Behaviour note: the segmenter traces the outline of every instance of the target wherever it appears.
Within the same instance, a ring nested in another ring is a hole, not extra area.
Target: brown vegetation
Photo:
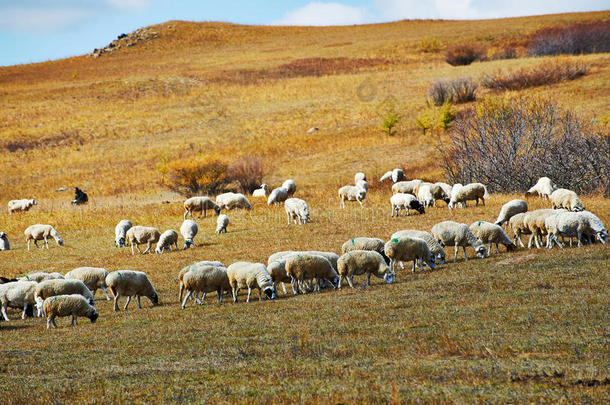
[[[484,76],[482,80],[482,85],[490,89],[501,90],[520,90],[525,88],[553,84],[568,80],[574,80],[585,75],[588,69],[587,65],[579,61],[561,60],[552,60],[533,67],[523,68],[516,71],[506,73],[500,70],[494,74]]]

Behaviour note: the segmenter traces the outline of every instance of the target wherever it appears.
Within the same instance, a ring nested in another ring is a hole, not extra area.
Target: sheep
[[[184,205],[185,211],[183,219],[186,220],[188,214],[194,220],[193,213],[198,211],[200,213],[198,217],[200,220],[202,213],[204,217],[207,217],[207,209],[213,209],[217,216],[219,214],[221,209],[220,206],[208,197],[206,196],[194,196],[184,201]]]
[[[216,230],[215,232],[219,234],[223,232],[227,233],[227,227],[229,223],[229,218],[227,215],[223,214],[219,215],[216,222],[217,222]]]
[[[415,237],[423,239],[427,244],[431,252],[435,257],[435,264],[444,264],[446,259],[446,255],[443,248],[434,237],[431,233],[425,231],[415,230],[403,230],[395,232],[390,239],[399,238],[406,236],[411,237]]]
[[[261,293],[263,291],[268,299],[276,299],[276,294],[273,286],[273,282],[264,264],[247,262],[242,261],[231,264],[227,269],[227,274],[229,279],[234,303],[237,302],[237,295],[240,288],[248,288],[248,296],[246,302],[250,302],[251,291],[254,286],[259,289],[259,301],[263,300]]]
[[[457,196],[461,191],[461,190],[464,186],[460,183],[457,183],[452,186],[450,196],[450,200],[448,204],[448,206],[452,199],[456,198]],[[465,207],[466,203],[459,202],[458,205],[461,208]]]
[[[35,246],[38,248],[37,241],[42,239],[44,241],[44,245],[48,250],[48,238],[51,237],[55,240],[58,246],[63,246],[64,242],[57,231],[50,225],[36,224],[27,228],[24,232],[26,239],[28,250],[30,250],[30,241],[34,241]]]
[[[563,208],[570,211],[577,212],[585,210],[583,204],[575,192],[567,189],[560,188],[553,191],[550,197],[551,202],[554,209],[559,209]]]
[[[37,284],[35,281],[19,281],[10,282],[0,285],[0,302],[2,314],[5,321],[9,321],[9,319],[6,311],[8,307],[23,308],[23,312],[21,317],[23,320],[27,316],[28,308],[32,308],[35,303],[35,292]]]
[[[443,221],[433,226],[431,232],[437,241],[443,246],[455,246],[454,253],[454,262],[457,261],[458,250],[459,246],[463,247],[464,256],[465,260],[468,260],[466,254],[466,247],[471,246],[475,251],[477,256],[484,259],[486,256],[486,249],[480,239],[476,238],[470,229],[466,224],[459,223],[452,221]]]
[[[37,304],[39,317],[43,314],[43,301],[47,298],[55,295],[70,294],[79,294],[86,298],[91,305],[94,305],[94,297],[91,291],[84,282],[78,279],[52,279],[43,281],[37,284],[35,291],[34,298]]]
[[[470,225],[470,229],[475,236],[485,244],[489,244],[489,248],[487,251],[487,255],[491,254],[492,244],[495,243],[496,253],[499,254],[498,244],[502,244],[506,247],[508,252],[515,250],[516,246],[500,226],[486,221],[477,221]]]
[[[128,220],[122,220],[116,225],[115,230],[115,246],[120,247],[118,248],[125,246],[126,234],[126,233],[129,229],[133,227],[132,223]]]
[[[150,251],[152,243],[157,243],[160,238],[160,233],[158,229],[153,227],[135,226],[127,230],[126,236],[126,240],[131,246],[132,255],[135,255],[134,248],[134,244],[139,253],[144,254],[148,253]],[[147,249],[143,252],[140,250],[139,245],[144,243],[148,244],[147,245]]]
[[[356,184],[360,181],[366,181],[366,175],[362,172],[357,172],[354,176],[354,183]]]
[[[423,266],[425,262],[431,269],[435,269],[435,257],[431,252],[425,240],[416,237],[402,236],[401,237],[392,239],[385,244],[384,249],[386,256],[390,258],[390,268],[396,273],[396,263],[400,261],[403,262],[413,261],[412,272],[415,272],[418,260],[420,267],[420,272],[424,271]]]
[[[226,193],[223,195],[218,196],[216,201],[219,205],[221,209],[231,210],[236,209],[246,209],[251,210],[252,206],[245,196],[240,193]],[[221,197],[219,202],[219,197]]]
[[[252,196],[256,198],[259,197],[266,197],[269,192],[268,185],[265,183],[261,185],[259,189],[257,189],[252,192]]]
[[[383,182],[387,179],[391,179],[393,183],[397,183],[397,182],[406,180],[406,177],[401,169],[396,168],[392,170],[387,172],[380,178],[379,182]]]
[[[175,230],[171,230],[167,230],[160,236],[156,246],[155,253],[162,254],[166,250],[170,252],[173,244],[178,251],[178,234]]]
[[[582,246],[582,238],[584,235],[591,244],[591,238],[595,238],[605,245],[608,239],[608,233],[602,221],[593,213],[586,211],[581,212],[564,212],[546,217],[545,222],[545,226],[549,235],[547,239],[547,247],[552,249],[554,241],[558,246],[563,247],[558,239],[558,235],[570,237],[570,246],[572,246],[572,237],[577,237],[577,246]]]
[[[313,254],[321,256],[327,259],[336,270],[337,262],[339,257],[336,253],[332,252],[324,251],[280,251],[282,252],[277,252],[269,256],[268,260],[268,264],[276,260],[286,258],[295,254]]]
[[[389,284],[393,283],[394,279],[394,274],[381,254],[375,251],[369,250],[352,250],[345,253],[339,258],[337,266],[337,271],[339,279],[337,288],[341,288],[341,280],[346,278],[350,287],[353,288],[353,279],[354,275],[367,274],[365,286],[369,287],[371,274],[383,279]]]
[[[91,323],[95,323],[99,315],[97,311],[93,306],[89,304],[85,298],[78,294],[71,294],[69,295],[58,295],[45,299],[42,305],[44,312],[47,317],[47,329],[49,329],[51,324],[56,328],[55,317],[72,316],[71,326],[77,326],[77,317],[80,316],[90,319]]]
[[[362,208],[362,202],[366,197],[367,191],[357,186],[346,185],[342,187],[338,190],[338,194],[341,200],[340,207],[345,209],[345,201],[357,201]]]
[[[291,219],[294,220],[294,223],[302,224],[306,224],[309,220],[309,208],[307,204],[304,200],[297,198],[290,198],[285,201],[284,207],[287,214],[288,224],[291,224]]]
[[[119,298],[123,295],[127,296],[127,300],[123,310],[127,310],[131,297],[135,295],[137,298],[138,308],[142,308],[140,300],[141,295],[147,297],[151,302],[154,307],[159,303],[157,292],[144,272],[129,270],[120,270],[109,273],[106,279],[106,283],[114,298],[114,312],[119,310],[117,303]]]
[[[22,199],[20,200],[12,200],[8,202],[8,210],[10,214],[17,212],[25,212],[30,210],[32,206],[36,205],[38,204],[36,200],[32,199]]]
[[[392,185],[392,190],[393,194],[402,193],[411,194],[415,194],[415,188],[424,181],[419,179],[415,179],[410,181],[399,181]]]
[[[550,198],[551,195],[556,189],[551,179],[547,177],[541,177],[534,186],[529,189],[525,194],[526,197],[535,193],[540,197],[544,198],[542,199]]]
[[[529,230],[525,225],[523,220],[526,213],[520,213],[511,217],[508,223],[508,227],[512,230],[514,235],[513,240],[516,246],[518,240],[521,247],[525,247],[521,239],[520,235],[524,234],[528,235],[532,233]]]
[[[380,254],[381,254],[385,261],[385,262],[389,264],[389,258],[385,255],[384,248],[385,242],[379,238],[358,237],[347,240],[342,246],[342,253],[344,254],[350,251],[356,250],[360,250],[375,251]]]
[[[277,252],[269,256],[267,268],[274,282],[274,286],[277,292],[277,286],[279,282],[282,282],[282,287],[285,294],[286,290],[284,283],[292,281],[286,272],[285,267],[286,260],[290,257],[300,254],[313,254],[321,256],[327,259],[331,264],[334,269],[336,269],[339,257],[335,252],[313,251],[283,251]],[[295,291],[293,288],[293,294]]]
[[[292,288],[296,295],[299,291],[299,287],[297,283],[303,284],[305,280],[314,279],[318,280],[314,289],[320,291],[321,283],[321,279],[325,279],[331,282],[335,289],[338,282],[338,276],[330,261],[323,256],[309,253],[300,253],[287,258],[285,267],[287,273],[291,278]]]
[[[0,232],[0,251],[10,250],[10,245],[8,237],[6,233],[4,232]]]
[[[501,226],[508,221],[515,215],[520,213],[524,213],[528,211],[528,205],[526,201],[519,199],[515,199],[508,202],[502,206],[499,214],[494,224]]]
[[[433,184],[427,183],[420,185],[417,189],[417,199],[424,207],[435,206],[435,199],[432,192],[432,188]]]
[[[185,242],[183,248],[186,249],[194,246],[194,238],[198,232],[198,226],[195,221],[191,220],[185,220],[182,224],[180,228],[180,232]]]
[[[272,190],[268,197],[267,204],[269,205],[273,204],[277,206],[278,205],[283,202],[285,202],[288,198],[288,190],[282,187],[280,187]]]
[[[542,244],[542,237],[548,234],[545,225],[545,221],[547,217],[561,212],[565,212],[565,210],[560,211],[552,209],[539,209],[537,210],[526,212],[523,218],[523,224],[528,229],[531,234],[528,243],[528,249],[532,249],[534,242],[537,248],[540,248]]]
[[[288,179],[283,182],[281,187],[287,190],[288,194],[289,197],[293,196],[296,190],[296,184],[293,179]]]
[[[449,204],[452,190],[452,186],[446,183],[440,182],[435,182],[431,187],[432,194],[436,204],[436,200],[443,200],[447,204]]]
[[[393,196],[390,198],[391,208],[391,216],[393,217],[395,213],[398,218],[401,209],[405,209],[405,215],[408,216],[410,209],[414,209],[421,214],[425,214],[425,209],[423,205],[417,200],[415,196],[411,194],[401,193],[391,195]]]
[[[187,292],[183,301],[181,301],[181,308],[184,309],[188,298],[194,293],[201,292],[205,295],[206,293],[216,291],[218,296],[218,302],[221,303],[223,291],[231,289],[226,268],[219,266],[208,265],[202,266],[190,266],[190,268],[182,277],[181,284]],[[195,300],[201,305],[202,301],[196,298]]]
[[[106,278],[109,273],[106,269],[102,268],[88,267],[79,267],[72,270],[65,274],[65,279],[74,279],[82,281],[91,291],[94,296],[98,288],[102,290],[106,296],[106,300],[110,300],[110,297],[107,292]]]
[[[355,183],[356,187],[358,187],[365,190],[367,192],[368,192],[369,186],[368,182],[365,180],[359,180]]]
[[[38,283],[39,283],[46,280],[57,279],[64,279],[65,277],[59,273],[57,272],[50,273],[44,272],[35,272],[26,275],[20,278],[20,280],[30,281],[34,281]]]
[[[464,186],[454,193],[452,192],[452,196],[448,205],[450,209],[454,208],[457,203],[462,203],[466,204],[468,200],[475,200],[475,206],[478,206],[480,198],[483,206],[485,205],[485,198],[489,198],[486,186],[481,183],[471,183]]]
[[[268,263],[267,269],[269,273],[273,283],[275,292],[278,290],[278,285],[281,281],[284,294],[286,293],[285,283],[291,282],[291,278],[288,275],[286,271],[285,266],[287,258],[281,258]],[[297,294],[294,289],[293,288],[293,293]]]
[[[184,274],[192,269],[195,269],[206,266],[225,267],[223,263],[218,261],[200,261],[184,267],[181,270],[178,275],[180,291],[179,294],[179,302],[183,302],[182,301],[183,292],[185,287],[183,281]],[[205,292],[204,297],[205,299]]]

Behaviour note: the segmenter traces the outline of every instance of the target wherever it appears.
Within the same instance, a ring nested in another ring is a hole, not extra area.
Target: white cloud
[[[85,9],[61,8],[24,8],[15,7],[11,8],[5,8],[0,11],[0,26],[4,27],[3,30],[22,31],[46,32],[60,30],[94,16],[90,11]]]
[[[142,9],[148,7],[150,3],[148,0],[106,0],[107,4],[115,8],[126,9]]]
[[[363,7],[354,7],[335,2],[323,3],[325,2],[312,2],[300,8],[292,10],[286,13],[281,19],[271,23],[273,25],[292,25],[315,26],[344,25],[362,24],[369,21],[367,10]]]

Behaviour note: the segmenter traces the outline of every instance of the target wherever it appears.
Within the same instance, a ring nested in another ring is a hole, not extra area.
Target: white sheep
[[[8,202],[8,209],[9,213],[21,212],[25,212],[29,210],[33,206],[38,204],[36,200],[32,199],[23,199],[19,200],[12,200]]]
[[[252,196],[256,198],[259,197],[266,197],[269,192],[268,185],[265,183],[261,185],[260,188],[253,191]]]
[[[522,241],[520,236],[523,234],[527,235],[531,234],[531,233],[524,223],[524,218],[526,213],[520,213],[511,217],[508,223],[508,227],[512,230],[514,235],[513,239],[515,246],[519,242],[520,247],[525,247]]]
[[[477,256],[481,258],[485,258],[487,253],[486,248],[483,244],[480,239],[476,238],[468,226],[468,225],[451,221],[443,221],[433,226],[431,232],[437,241],[443,246],[455,246],[454,253],[454,263],[457,259],[458,251],[459,246],[463,247],[464,256],[465,260],[468,260],[466,254],[466,247],[471,246],[475,251]]]
[[[367,274],[365,286],[369,287],[371,275],[384,279],[390,285],[394,280],[394,274],[386,262],[383,256],[377,252],[372,250],[351,250],[341,256],[338,261],[337,268],[337,272],[339,276],[338,288],[341,288],[341,283],[342,279],[346,278],[350,287],[353,288],[353,279],[354,275]]]
[[[185,209],[184,218],[186,221],[187,215],[190,215],[193,220],[193,212],[199,212],[199,219],[203,213],[203,217],[207,217],[207,210],[210,209],[214,210],[217,215],[219,214],[221,209],[219,205],[217,204],[207,196],[194,196],[184,201],[184,207]]]
[[[417,191],[417,200],[425,207],[435,206],[435,199],[432,192],[432,188],[433,184],[425,183],[418,186]]]
[[[387,179],[391,179],[393,183],[397,183],[397,182],[406,180],[406,177],[401,169],[396,168],[392,170],[387,172],[380,178],[379,182],[383,182]]]
[[[117,247],[121,247],[125,246],[126,234],[127,231],[132,227],[133,227],[132,223],[128,220],[122,220],[116,225],[115,230],[115,244]]]
[[[47,329],[49,329],[51,324],[56,328],[55,317],[72,316],[71,326],[77,326],[77,317],[80,316],[90,319],[91,323],[95,323],[99,315],[97,311],[93,306],[89,304],[85,298],[78,294],[71,294],[69,295],[58,295],[45,299],[42,305],[43,310],[47,317]]]
[[[206,266],[225,267],[223,263],[218,261],[200,261],[184,267],[181,270],[178,275],[180,291],[179,294],[179,302],[182,302],[182,298],[184,289],[183,278],[186,273],[192,269],[202,268]],[[205,299],[205,292],[203,297]],[[194,294],[197,295],[197,292]]]
[[[50,273],[39,271],[40,272],[36,272],[28,274],[20,278],[20,280],[30,281],[34,281],[38,283],[39,283],[46,280],[57,279],[64,279],[65,277],[59,273],[57,272]]]
[[[134,248],[134,244],[139,253],[145,254],[150,251],[152,243],[157,243],[160,237],[160,233],[158,229],[153,227],[134,226],[128,230],[126,234],[126,238],[127,242],[131,245],[132,255],[135,255]],[[140,250],[139,245],[144,243],[148,244],[147,245],[147,249],[143,252]]]
[[[282,187],[280,187],[272,190],[267,200],[267,204],[269,205],[273,204],[277,206],[278,205],[283,202],[285,202],[288,198],[288,190]]]
[[[550,198],[551,195],[556,188],[553,183],[551,179],[547,177],[542,177],[538,179],[537,183],[526,192],[526,196],[532,195],[535,193],[540,197],[544,198],[542,199]]]
[[[393,194],[400,193],[411,194],[415,195],[415,189],[424,181],[419,179],[415,179],[410,181],[399,181],[392,185],[392,190]]]
[[[92,306],[94,303],[94,295],[84,282],[78,279],[49,279],[41,282],[37,284],[34,297],[38,307],[39,315],[42,315],[42,304],[45,299],[54,295],[71,294],[79,294],[86,298]]]
[[[415,238],[420,238],[424,240],[427,244],[431,252],[435,258],[435,264],[444,264],[446,260],[446,256],[445,252],[443,248],[434,237],[431,233],[425,231],[415,230],[401,230],[393,233],[390,239],[405,237],[404,236]]]
[[[119,310],[117,303],[120,296],[127,296],[127,300],[124,309],[126,311],[132,296],[136,296],[138,305],[138,308],[142,308],[140,300],[141,295],[147,297],[151,302],[154,307],[159,303],[157,292],[145,273],[140,271],[126,270],[120,270],[109,273],[106,279],[106,283],[114,298],[114,312]]]
[[[312,254],[321,256],[326,258],[330,262],[332,266],[336,269],[337,263],[339,257],[336,253],[332,252],[324,251],[281,251],[271,254],[268,259],[268,263],[284,258],[286,258],[295,254]]]
[[[321,279],[327,279],[335,289],[338,282],[338,276],[330,261],[324,257],[320,255],[308,253],[300,253],[287,258],[285,267],[287,273],[291,278],[292,287],[295,294],[299,292],[299,284],[303,285],[305,280],[309,280],[316,279],[317,282],[314,289],[319,291],[321,286]]]
[[[243,194],[239,193],[225,193],[217,197],[216,200],[218,204],[221,209],[231,210],[236,209],[246,209],[251,210],[252,206],[248,200]]]
[[[291,179],[288,179],[283,182],[281,187],[287,190],[289,198],[292,194],[293,196],[296,190],[296,185],[295,181]]]
[[[586,211],[580,212],[564,212],[546,217],[545,222],[545,226],[549,235],[547,242],[547,247],[552,249],[554,241],[558,246],[563,247],[558,238],[559,235],[570,238],[570,246],[572,246],[572,236],[577,238],[577,246],[582,246],[583,235],[591,244],[591,238],[595,238],[605,245],[608,239],[608,233],[602,221],[593,213]]]
[[[50,225],[36,224],[27,228],[24,232],[26,239],[28,250],[30,250],[30,241],[34,241],[35,246],[38,248],[37,241],[42,239],[44,241],[44,245],[48,250],[48,238],[51,237],[55,240],[58,246],[63,246],[64,242],[57,231]]]
[[[450,203],[451,199],[453,199],[457,198],[458,194],[462,191],[460,190],[464,187],[461,183],[457,183],[452,186],[450,196]],[[459,202],[458,205],[460,208],[464,208],[466,205],[466,203]]]
[[[20,281],[10,282],[0,285],[0,304],[2,308],[1,310],[5,321],[9,321],[9,319],[6,311],[8,307],[23,308],[22,319],[25,319],[28,306],[32,306],[35,305],[35,291],[37,283],[33,281]]]
[[[0,251],[3,251],[10,250],[10,245],[8,237],[6,233],[4,232],[0,232]]]
[[[342,187],[338,190],[338,194],[341,200],[340,207],[345,209],[345,201],[357,201],[362,208],[362,202],[366,197],[367,191],[360,187],[356,186],[347,185]]]
[[[291,224],[291,219],[294,220],[294,223],[302,224],[306,224],[309,220],[309,208],[307,204],[304,200],[297,198],[290,198],[285,201],[284,207],[287,214],[288,224]]]
[[[421,272],[424,271],[423,267],[425,262],[431,269],[435,269],[435,257],[431,252],[426,242],[422,238],[403,236],[392,239],[385,244],[384,249],[386,255],[390,260],[390,268],[396,273],[396,264],[399,262],[404,262],[413,261],[412,272],[415,272],[417,266],[417,262],[419,262]]]
[[[502,206],[499,214],[494,224],[501,226],[508,221],[515,215],[520,213],[524,213],[528,211],[528,205],[526,201],[519,199],[515,199],[508,202]]]
[[[217,219],[217,223],[216,230],[215,232],[219,234],[223,232],[226,233],[227,231],[227,227],[229,223],[229,218],[226,214],[221,214]]]
[[[487,255],[491,254],[492,244],[495,244],[497,254],[499,254],[498,244],[503,244],[509,252],[515,250],[515,244],[508,236],[500,226],[486,221],[477,221],[470,225],[470,229],[474,235],[484,243],[488,245]]]
[[[523,225],[527,228],[531,235],[528,242],[528,249],[532,248],[534,242],[537,248],[542,247],[542,237],[547,234],[545,223],[546,218],[564,211],[565,210],[543,209],[540,209],[526,212],[523,218]]]
[[[452,186],[446,183],[440,182],[435,182],[431,187],[432,194],[435,201],[434,205],[435,207],[436,200],[443,200],[447,204],[449,204],[451,196],[452,190]]]
[[[466,207],[467,201],[471,200],[475,200],[475,206],[478,206],[480,199],[484,207],[485,203],[485,198],[489,198],[486,186],[481,183],[471,183],[462,187],[454,193],[452,192],[452,196],[448,205],[450,209],[454,208],[458,203],[463,203]]]
[[[88,267],[80,267],[72,270],[65,274],[65,279],[74,279],[82,281],[91,291],[94,296],[98,288],[104,292],[107,300],[111,300],[107,292],[106,278],[109,273],[106,269],[102,268]]]
[[[269,256],[268,261],[267,269],[271,276],[274,283],[274,287],[277,292],[277,284],[282,281],[282,287],[285,294],[286,290],[284,283],[293,281],[288,275],[285,268],[286,260],[290,257],[299,254],[313,254],[321,256],[327,259],[331,264],[334,269],[336,269],[339,257],[335,252],[315,251],[283,251],[277,252]],[[296,294],[294,288],[292,292]]]
[[[234,262],[227,268],[227,272],[234,302],[237,302],[237,295],[240,288],[248,288],[248,296],[246,302],[250,301],[251,292],[252,288],[258,288],[259,292],[259,301],[262,301],[262,293],[263,290],[268,299],[275,299],[276,295],[273,282],[264,264],[247,262]]]
[[[350,251],[357,250],[362,250],[375,251],[382,255],[386,263],[389,263],[389,258],[386,257],[384,251],[385,242],[381,239],[378,238],[360,237],[348,239],[342,246],[342,253],[344,254]]]
[[[567,189],[560,188],[553,191],[550,197],[551,202],[554,209],[560,209],[562,208],[571,211],[576,212],[585,210],[583,204],[575,192]]]
[[[171,252],[171,246],[174,245],[177,251],[178,247],[178,233],[174,230],[170,229],[161,234],[157,243],[155,251],[158,254],[162,254],[166,250]]]
[[[354,176],[354,183],[356,184],[360,181],[367,181],[365,173],[361,172],[357,172]]]
[[[180,228],[180,232],[185,242],[183,248],[186,249],[194,246],[194,238],[198,232],[198,226],[195,221],[191,220],[184,220]]]
[[[367,192],[368,192],[369,186],[368,182],[365,180],[359,180],[355,183],[356,187],[358,187],[365,190]]]
[[[223,291],[231,289],[226,268],[219,266],[207,265],[203,266],[199,265],[191,265],[188,271],[184,273],[181,282],[181,286],[183,285],[187,293],[183,301],[181,301],[181,308],[184,309],[188,298],[194,293],[203,293],[205,298],[205,293],[216,291],[218,296],[218,302],[221,303]],[[194,300],[201,305],[203,302],[197,298]]]
[[[393,217],[395,213],[398,218],[401,209],[405,209],[405,215],[408,216],[410,209],[414,209],[421,214],[425,214],[425,208],[417,199],[414,195],[405,193],[397,193],[392,195],[390,199],[391,207],[391,216]]]

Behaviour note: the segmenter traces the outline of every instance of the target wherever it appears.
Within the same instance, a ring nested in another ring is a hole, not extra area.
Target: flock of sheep
[[[467,261],[466,248],[471,246],[479,258],[487,257],[495,244],[496,254],[501,243],[510,251],[516,249],[517,242],[524,248],[520,235],[530,235],[527,248],[542,247],[545,235],[547,248],[564,245],[558,240],[576,237],[579,247],[582,243],[607,242],[608,234],[602,221],[594,214],[585,210],[577,194],[572,191],[555,187],[550,179],[543,177],[525,195],[535,194],[550,200],[552,208],[529,211],[526,200],[512,200],[503,205],[495,222],[476,221],[470,226],[452,221],[443,221],[433,226],[429,232],[421,230],[402,230],[393,234],[388,242],[377,238],[357,237],[348,240],[341,246],[342,256],[333,252],[311,251],[285,251],[272,254],[266,264],[240,261],[227,266],[217,261],[201,261],[185,267],[178,274],[180,293],[178,299],[183,309],[191,298],[201,305],[207,293],[216,292],[220,303],[225,292],[230,292],[235,303],[240,289],[247,289],[249,302],[252,290],[257,288],[260,301],[263,293],[270,299],[275,299],[280,283],[286,295],[286,283],[290,283],[294,294],[316,291],[326,287],[339,288],[345,279],[352,288],[354,275],[366,275],[366,286],[372,275],[392,284],[396,276],[397,266],[412,261],[412,272],[445,263],[445,246],[454,246],[454,263],[461,247]],[[101,288],[109,301],[108,288],[114,297],[114,310],[118,311],[118,298],[126,296],[125,311],[134,295],[141,309],[140,296],[148,297],[154,306],[159,302],[157,292],[144,272],[129,270],[109,272],[103,268],[81,267],[64,274],[37,272],[18,279],[0,278],[0,301],[3,319],[8,321],[7,307],[23,308],[22,318],[32,314],[37,307],[36,316],[47,316],[47,328],[54,324],[57,316],[72,316],[73,326],[78,316],[84,316],[95,322],[99,314],[94,306],[94,293]],[[449,185],[445,183],[428,183],[421,180],[407,181],[402,170],[394,168],[379,180],[392,180],[391,215],[396,217],[403,208],[407,216],[412,209],[423,215],[426,207],[435,206],[437,200],[444,200],[449,209],[466,206],[468,201],[484,204],[489,196],[486,187],[480,183]],[[229,219],[221,210],[252,209],[252,205],[242,193],[227,193],[217,196],[215,201],[205,196],[191,197],[184,202],[184,221],[180,229],[185,249],[193,246],[199,228],[192,214],[199,212],[199,219],[211,209],[218,215],[216,233],[226,232]],[[156,253],[178,249],[178,233],[171,229],[161,233],[154,227],[135,226],[128,220],[121,220],[115,228],[115,246],[120,247],[128,245],[142,253],[150,252],[156,242]],[[267,198],[267,205],[284,205],[289,223],[306,224],[309,220],[309,207],[304,200],[292,197],[297,187],[293,180],[286,180],[281,186],[270,191],[265,183],[251,195],[255,198]],[[361,206],[369,188],[364,173],[356,173],[353,184],[341,187],[338,192],[343,209],[346,201],[358,202]],[[48,250],[48,239],[53,238],[60,247],[64,241],[52,226],[39,224],[28,227],[25,232],[28,249],[32,240],[37,247],[41,239]],[[9,201],[9,212],[26,211],[36,204],[35,200]],[[0,251],[9,249],[8,237],[0,231]],[[512,230],[513,239],[506,234],[503,225]],[[142,243],[148,247],[142,252],[139,247]]]

